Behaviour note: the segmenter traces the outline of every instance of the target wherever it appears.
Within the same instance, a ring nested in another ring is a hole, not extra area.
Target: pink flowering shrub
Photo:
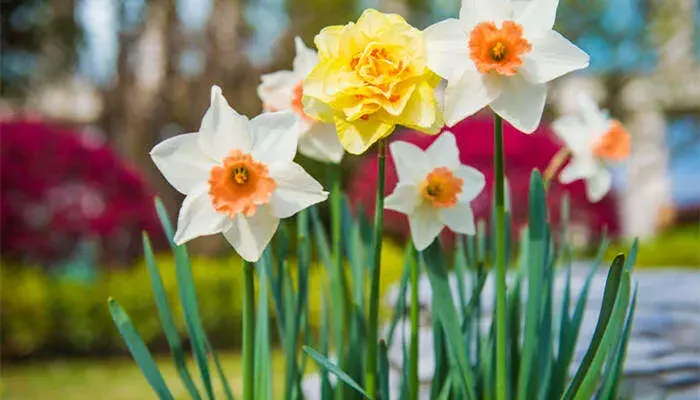
[[[511,213],[516,233],[527,221],[529,183],[531,171],[535,168],[544,171],[552,157],[562,146],[548,127],[542,125],[532,135],[524,135],[504,122],[505,167],[511,193]],[[449,129],[456,136],[461,162],[480,170],[486,176],[486,188],[472,203],[476,220],[490,220],[494,180],[493,159],[493,120],[484,118],[470,118]],[[571,214],[572,224],[586,229],[589,236],[596,237],[605,226],[611,234],[618,233],[619,227],[615,197],[610,194],[598,203],[592,204],[586,200],[584,182],[578,181],[562,186],[555,177],[549,188],[548,202],[550,222],[558,223],[560,206],[563,194],[569,191],[571,202]],[[360,203],[370,216],[375,201],[377,160],[375,156],[363,160],[353,174],[348,190],[351,202],[356,208]],[[403,236],[408,236],[409,230],[407,216],[390,210],[385,210],[385,224],[387,231]],[[392,140],[408,141],[424,149],[428,147],[437,137],[410,131],[405,131],[392,136]],[[385,194],[390,195],[397,183],[397,174],[389,151],[387,155],[386,187]]]
[[[140,256],[142,250],[140,236],[142,230],[148,231],[158,244],[164,241],[154,210],[151,191],[136,171],[124,164],[110,148],[85,141],[80,134],[63,130],[42,122],[0,122],[0,171],[2,183],[0,199],[1,256],[25,263],[37,263],[48,267],[71,257],[82,242],[96,243],[101,261],[111,264],[126,264]]]

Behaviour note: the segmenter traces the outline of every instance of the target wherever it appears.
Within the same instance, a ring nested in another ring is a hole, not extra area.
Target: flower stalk
[[[244,288],[243,311],[243,400],[254,400],[254,323],[255,315],[254,292],[254,264],[244,260],[243,270],[244,268]]]
[[[562,166],[567,160],[571,154],[568,147],[562,147],[552,158],[549,163],[545,170],[543,177],[545,188],[547,188]]]
[[[505,203],[503,131],[502,117],[494,113],[494,158],[495,180],[495,220],[492,228],[495,232],[495,270],[496,292],[496,400],[505,400],[507,395],[506,378],[506,292],[506,254]]]
[[[386,143],[386,139],[381,139],[378,143],[378,174],[374,222],[374,242],[373,265],[370,294],[370,300],[366,360],[365,385],[366,390],[372,397],[376,397],[377,389],[377,353],[378,321],[379,295],[381,268],[381,258],[383,226],[384,193],[385,183]]]
[[[418,375],[419,339],[419,310],[418,287],[419,265],[416,253],[414,249],[411,256],[410,271],[411,290],[410,288],[411,298],[410,321],[411,329],[409,377],[409,400],[418,400],[418,392],[419,388]]]

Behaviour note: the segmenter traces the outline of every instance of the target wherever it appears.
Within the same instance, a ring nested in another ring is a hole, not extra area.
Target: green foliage
[[[338,276],[332,275],[335,267],[328,239],[315,211],[299,213],[296,223],[296,268],[290,267],[286,233],[284,228],[256,265],[259,284],[255,345],[247,365],[256,377],[250,382],[257,398],[269,398],[274,390],[270,365],[270,338],[269,309],[276,309],[278,338],[286,355],[284,393],[288,399],[303,398],[301,379],[307,371],[307,357],[313,359],[322,370],[318,391],[326,398],[389,398],[389,367],[386,342],[391,343],[398,319],[405,319],[408,281],[415,287],[416,274],[409,273],[412,267],[419,266],[427,272],[432,291],[435,372],[432,383],[432,397],[443,399],[471,399],[492,398],[497,389],[508,399],[588,399],[596,396],[613,397],[617,392],[636,300],[636,290],[630,278],[639,247],[635,241],[628,257],[617,255],[610,266],[596,329],[583,359],[572,378],[569,374],[592,277],[600,265],[607,246],[606,239],[602,243],[597,260],[577,298],[571,295],[571,252],[568,243],[554,243],[552,231],[558,229],[565,238],[568,225],[568,201],[563,202],[561,227],[547,223],[546,193],[541,176],[535,171],[532,175],[529,200],[530,224],[521,241],[520,260],[511,272],[511,282],[506,298],[505,341],[508,357],[497,359],[497,319],[493,318],[487,335],[479,327],[484,302],[482,291],[488,271],[487,260],[494,260],[494,248],[486,245],[486,234],[482,229],[464,245],[460,236],[454,250],[449,250],[436,241],[422,252],[404,251],[402,275],[399,297],[387,340],[378,340],[376,391],[369,389],[364,369],[369,364],[363,357],[368,346],[366,328],[368,313],[364,305],[371,273],[372,236],[364,221],[342,217],[342,232],[348,232],[345,255],[350,262],[345,273],[349,287],[345,290]],[[114,317],[125,342],[159,398],[168,398],[167,388],[163,388],[143,342],[136,329],[122,314]],[[189,311],[183,311],[189,329],[197,325],[198,312],[206,316],[207,305],[197,306],[190,264],[184,247],[172,246],[179,263],[177,278],[181,303],[191,302]],[[164,305],[172,307],[161,291],[156,269],[151,265],[151,276],[165,330],[171,329]],[[203,367],[214,354],[212,347],[200,352],[195,345],[194,351],[204,388],[211,388],[211,379]],[[557,269],[567,277],[561,309],[554,311],[554,278]],[[458,296],[454,296],[448,276],[450,266],[472,276],[472,286],[468,289],[464,280],[457,280]],[[321,295],[319,317],[311,317],[308,299],[315,290]],[[498,363],[505,363],[505,387],[496,388]],[[416,386],[404,381],[396,395],[405,399]],[[333,311],[351,304],[347,317],[338,318]],[[160,209],[167,235],[172,238],[172,228]],[[416,338],[417,323],[413,320],[411,338]],[[154,264],[146,241],[147,262]],[[337,377],[337,385],[332,386],[328,373]],[[318,332],[314,321],[320,321],[320,337],[310,331]],[[186,385],[190,375],[180,373],[181,379]],[[323,261],[314,265],[314,253]],[[206,335],[201,331],[200,341],[208,342]],[[408,377],[407,361],[401,373]],[[404,356],[409,355],[404,335]],[[327,289],[339,291],[330,297]],[[412,345],[411,357],[417,357]],[[233,299],[229,305],[240,302]]]
[[[677,267],[700,268],[700,251],[697,250],[700,246],[700,223],[683,226],[663,233],[652,239],[641,241],[639,245],[639,251],[636,262],[636,267]],[[629,247],[629,244],[617,244],[610,249],[606,254],[607,257],[611,257]]]

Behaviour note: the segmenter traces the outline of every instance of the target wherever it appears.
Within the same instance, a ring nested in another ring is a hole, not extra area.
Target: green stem
[[[504,170],[503,130],[501,116],[494,114],[494,141],[495,145],[494,154],[495,182],[495,223],[491,229],[495,229],[495,270],[496,292],[496,400],[505,400],[507,395],[506,370],[506,279],[505,250],[506,240],[505,215]]]
[[[377,367],[377,351],[379,292],[381,269],[380,263],[381,259],[382,240],[385,176],[386,146],[385,139],[381,139],[378,143],[378,174],[376,198],[374,221],[374,252],[373,267],[370,294],[370,301],[368,330],[367,353],[365,379],[365,386],[368,393],[372,398],[376,398],[377,394],[377,383],[376,379]]]
[[[243,400],[254,400],[254,321],[255,317],[254,310],[254,268],[253,263],[244,260],[244,288],[243,311]]]
[[[410,400],[417,400],[419,387],[418,376],[419,337],[418,333],[419,327],[419,312],[418,289],[418,271],[419,267],[415,250],[412,250],[412,259],[410,264],[411,272],[411,303],[410,315],[411,331],[409,377],[409,386]]]
[[[349,291],[343,266],[342,241],[342,199],[343,195],[341,185],[341,169],[339,164],[330,165],[330,198],[332,241],[333,261],[336,277],[331,282],[338,286],[331,288],[342,297],[341,301],[336,305],[342,322],[339,332],[336,333],[336,352],[337,362],[341,367],[345,367],[345,361],[344,334],[350,325],[349,320],[349,314],[351,309],[349,301]],[[343,400],[343,390],[336,391],[336,400]]]

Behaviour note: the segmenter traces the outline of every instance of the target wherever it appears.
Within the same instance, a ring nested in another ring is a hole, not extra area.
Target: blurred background
[[[158,250],[168,250],[153,208],[153,196],[160,196],[173,217],[182,199],[161,177],[146,154],[155,143],[179,133],[196,131],[209,102],[210,85],[220,85],[233,108],[251,117],[262,111],[256,91],[262,73],[291,68],[294,36],[299,36],[310,46],[321,27],[355,20],[365,7],[400,13],[421,30],[439,19],[457,15],[458,0],[0,0],[1,33],[0,74],[0,209],[1,261],[0,322],[3,398],[148,398],[146,384],[125,353],[106,308],[106,296],[115,296],[130,313],[144,338],[156,351],[167,349],[160,331],[141,254],[141,231],[148,231]],[[587,92],[625,124],[633,137],[632,154],[624,164],[615,166],[614,191],[597,205],[586,202],[582,182],[551,187],[551,218],[556,221],[562,193],[571,193],[575,243],[585,259],[606,229],[621,247],[637,236],[642,242],[638,263],[648,268],[689,267],[700,271],[700,8],[696,0],[561,0],[556,28],[591,55],[591,68],[553,82],[543,124],[534,136],[524,136],[506,127],[507,170],[516,225],[526,222],[527,178],[533,167],[543,169],[561,146],[548,127],[548,121],[574,108],[576,93]],[[232,349],[224,358],[236,369],[240,318],[238,261],[220,238],[204,238],[191,243],[204,326],[217,347]],[[486,113],[455,126],[463,160],[491,177],[492,129]],[[372,210],[376,165],[372,153],[361,157],[346,157],[343,163],[345,184],[353,209]],[[387,213],[387,257],[399,261],[407,224],[403,217]],[[158,257],[168,292],[177,292],[168,251]],[[488,189],[473,205],[478,217],[487,218],[491,201]],[[426,147],[432,139],[412,132],[399,132],[394,136]],[[298,160],[324,183],[324,166],[309,160]],[[400,277],[400,261],[390,265],[388,275]],[[392,191],[396,178],[390,166],[387,192]]]

